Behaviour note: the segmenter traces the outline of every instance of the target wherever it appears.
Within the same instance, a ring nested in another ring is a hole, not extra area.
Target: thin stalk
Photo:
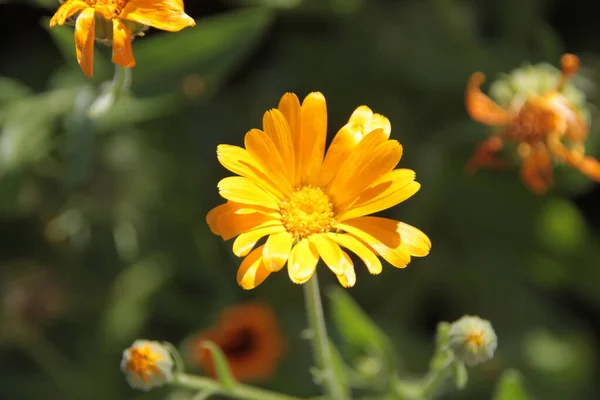
[[[316,365],[319,371],[321,383],[326,393],[331,400],[345,400],[343,384],[339,381],[335,372],[335,367],[333,355],[327,333],[319,287],[316,271],[306,284],[304,284],[304,293],[309,327],[311,331],[310,337],[313,349],[313,354]]]
[[[452,369],[456,360],[450,359],[443,367],[438,370],[431,371],[426,375],[422,389],[422,399],[431,399],[438,395],[439,393],[453,373]]]
[[[225,387],[218,381],[205,377],[184,374],[180,373],[175,375],[174,379],[171,383],[172,385],[198,391],[202,393],[210,393],[216,395],[222,395],[233,399],[246,400],[301,400],[300,398],[278,393],[242,384],[237,384],[232,387]]]

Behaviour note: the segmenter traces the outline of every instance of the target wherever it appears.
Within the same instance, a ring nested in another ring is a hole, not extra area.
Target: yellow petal
[[[364,263],[370,273],[375,275],[381,273],[382,269],[382,266],[381,262],[375,253],[358,239],[352,235],[346,234],[328,233],[328,235],[340,245],[355,253]]]
[[[363,191],[392,170],[398,163],[402,155],[402,147],[396,140],[386,140],[378,146],[373,151],[366,151],[371,148],[369,144],[366,146],[362,145],[370,140],[368,139],[376,134],[379,138],[386,137],[382,130],[377,130],[368,135],[361,141],[347,161],[340,167],[340,171],[336,176],[330,187],[329,192],[330,197],[334,205],[337,206],[356,197]]]
[[[315,234],[308,237],[310,244],[312,244],[328,267],[337,275],[343,274],[345,270],[347,262],[343,256],[343,252],[337,243],[326,235],[319,234]]]
[[[277,188],[283,193],[289,193],[292,189],[292,184],[287,178],[285,174],[286,169],[285,162],[280,155],[275,144],[267,134],[257,129],[253,129],[246,133],[244,140],[246,149],[260,164],[264,166],[266,173]]]
[[[273,272],[279,271],[284,266],[288,259],[293,243],[293,236],[287,232],[279,232],[281,233],[271,234],[268,238],[263,249],[263,261],[267,269]]]
[[[362,216],[376,213],[380,211],[388,209],[404,201],[414,195],[419,190],[421,186],[419,183],[413,181],[411,182],[400,182],[396,185],[393,185],[388,188],[375,197],[369,199],[370,194],[368,190],[363,192],[367,200],[363,202],[359,202],[349,207],[349,210],[341,214],[336,218],[340,221],[343,221],[347,219],[351,219]],[[374,192],[378,190],[378,187],[372,188]]]
[[[366,216],[336,224],[335,228],[341,229],[351,234],[367,244],[387,261],[394,266],[399,268],[403,268],[409,263],[411,259],[409,251],[401,242],[400,235],[397,231],[398,221],[378,217]]]
[[[178,31],[187,27],[195,26],[195,21],[184,12],[182,0],[130,0],[120,14],[120,18],[168,31]]]
[[[233,252],[237,257],[242,257],[248,254],[254,247],[259,240],[263,237],[274,233],[278,233],[284,231],[284,227],[280,225],[273,225],[267,222],[267,226],[263,227],[258,227],[248,232],[243,233],[239,235],[236,239],[233,244]]]
[[[301,184],[318,185],[318,177],[324,156],[327,131],[327,114],[326,101],[323,95],[318,92],[312,92],[304,100],[301,107],[301,122],[300,137],[295,138],[294,144],[296,157],[300,159],[300,164]]]
[[[427,235],[420,230],[412,226],[398,221],[398,231],[401,237],[401,242],[409,249],[411,256],[423,257],[429,254],[431,247],[431,242]]]
[[[279,209],[279,204],[276,198],[258,186],[247,178],[234,176],[235,177],[227,177],[221,180],[218,185],[220,195],[226,199],[239,203],[263,206],[275,210]]]
[[[249,254],[243,261],[240,266],[237,273],[237,282],[242,288],[248,290],[253,289],[259,285],[270,275],[270,271],[266,269],[262,261],[262,254],[263,246],[260,246]]]
[[[127,68],[131,68],[136,65],[132,49],[131,31],[124,23],[117,19],[113,19],[113,47],[112,62]]]
[[[295,283],[300,284],[307,282],[311,278],[315,271],[319,258],[317,251],[310,245],[308,239],[305,238],[293,247],[290,253],[288,261],[288,271],[290,279]]]
[[[95,10],[92,8],[86,8],[81,12],[76,21],[75,32],[75,40],[77,59],[85,75],[89,77],[93,76],[94,60],[95,23]]]
[[[232,172],[241,176],[249,179],[254,183],[279,198],[283,198],[284,194],[273,180],[268,175],[265,168],[260,161],[256,160],[247,150],[237,146],[227,145],[222,144],[217,147],[217,156],[220,163],[226,168]]]
[[[221,235],[221,231],[218,227],[218,221],[221,215],[222,215],[230,209],[229,203],[225,203],[215,207],[208,212],[206,217],[206,221],[212,233],[217,235]]]
[[[373,117],[373,111],[367,106],[363,105],[358,107],[357,107],[351,115],[348,122],[351,124],[358,126],[364,126],[369,125]]]
[[[84,9],[89,7],[84,1],[80,0],[66,0],[58,9],[52,18],[49,25],[53,27],[57,25],[63,25],[67,19],[71,17],[78,12],[82,11]]]
[[[284,163],[285,174],[289,182],[294,182],[294,173],[295,169],[294,150],[292,136],[290,127],[283,113],[276,108],[265,113],[263,119],[263,128],[265,133],[270,137],[278,151],[279,154]]]
[[[348,288],[354,286],[356,282],[356,275],[354,267],[350,258],[346,253],[342,251],[343,256],[346,261],[345,268],[342,274],[335,275],[338,280],[343,287]]]

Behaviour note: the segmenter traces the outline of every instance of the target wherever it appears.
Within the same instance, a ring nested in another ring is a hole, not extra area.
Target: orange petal
[[[301,133],[301,106],[298,97],[293,93],[287,93],[282,96],[278,105],[278,109],[285,117],[288,123],[292,137],[292,141],[295,153],[299,150],[296,149]],[[294,186],[298,186],[300,183],[300,169],[301,165],[298,157],[294,156],[294,163],[295,177],[293,182]]]
[[[249,207],[246,205],[241,205],[230,201],[212,209],[207,215],[206,219],[210,228],[213,233],[222,236],[223,240],[228,240],[242,233],[247,232],[260,226],[275,225],[281,225],[281,222],[276,218],[270,215],[260,212],[245,212],[250,209],[244,209],[239,207]]]
[[[244,140],[247,151],[265,168],[265,172],[281,193],[289,193],[292,189],[292,185],[286,176],[286,161],[282,159],[275,144],[266,133],[257,129],[253,129],[246,133]]]
[[[485,75],[480,72],[475,72],[469,79],[467,86],[465,97],[465,103],[467,111],[472,119],[487,125],[502,126],[508,124],[511,118],[508,112],[501,107],[486,95],[481,92],[480,87],[485,80]]]
[[[411,258],[409,250],[401,242],[400,235],[397,229],[398,225],[398,221],[378,217],[366,216],[336,224],[335,228],[341,229],[349,233],[364,242],[391,264],[399,268],[403,268],[409,263]]]
[[[277,185],[276,181],[269,176],[266,171],[266,167],[259,161],[254,158],[247,150],[237,146],[227,145],[222,145],[217,146],[217,157],[220,163],[226,168],[232,172],[241,176],[247,178],[257,185],[279,198],[283,198],[285,195]]]
[[[343,126],[338,132],[333,139],[326,153],[322,166],[318,184],[319,187],[324,187],[328,186],[338,172],[340,167],[347,159],[359,142],[360,140],[354,136],[351,130],[347,126]]]
[[[288,259],[292,246],[294,238],[289,232],[281,232],[279,233],[269,235],[263,250],[263,261],[267,269],[273,272],[279,271],[284,266]]]
[[[267,222],[265,227],[258,227],[250,231],[240,234],[235,240],[233,244],[233,253],[239,257],[243,257],[249,253],[260,239],[267,235],[283,232],[284,228],[281,224],[273,225]]]
[[[347,261],[343,256],[343,252],[337,243],[326,235],[319,234],[315,234],[308,237],[310,244],[312,244],[328,267],[337,275],[343,274],[347,265]]]
[[[392,207],[409,198],[417,192],[420,188],[420,184],[414,181],[415,175],[414,171],[407,169],[396,169],[388,173],[369,188],[364,191],[357,197],[351,200],[346,204],[339,205],[337,208],[338,216],[336,217],[338,221],[355,218],[361,216],[375,213]]]
[[[123,22],[117,19],[113,19],[113,47],[112,62],[127,68],[131,68],[136,65],[132,49],[131,31]]]
[[[398,163],[402,155],[402,147],[396,140],[386,140],[378,146],[372,151],[367,151],[366,146],[362,146],[371,136],[376,135],[380,137],[386,137],[382,130],[377,130],[368,135],[355,149],[353,153],[346,163],[341,167],[339,172],[329,188],[329,194],[333,204],[337,206],[356,197],[362,192],[389,172],[393,170]]]
[[[398,232],[400,233],[402,245],[406,246],[412,256],[423,257],[429,254],[431,247],[431,242],[428,236],[418,229],[408,224],[398,221]]]
[[[519,146],[519,151],[523,159],[520,173],[522,181],[535,193],[540,194],[544,194],[553,183],[553,167],[549,152],[543,144],[532,146],[524,143]]]
[[[300,161],[301,184],[318,184],[318,175],[323,161],[327,132],[327,110],[325,97],[319,92],[313,92],[306,96],[301,107],[301,129],[300,136],[294,138],[295,155]]]
[[[75,40],[77,60],[86,76],[90,77],[93,76],[94,60],[95,23],[95,10],[92,8],[86,8],[81,12],[76,21],[75,32]]]
[[[259,285],[270,275],[270,271],[266,269],[262,261],[262,254],[263,246],[260,246],[250,253],[242,262],[237,273],[237,282],[242,288],[247,290],[256,288]]]
[[[348,249],[357,255],[363,262],[371,274],[379,274],[382,270],[382,266],[381,262],[374,252],[354,236],[347,234],[328,233],[328,236],[334,240],[340,245]]]
[[[262,206],[275,210],[279,210],[279,203],[276,197],[267,192],[247,178],[234,176],[235,177],[227,177],[221,180],[218,185],[220,195],[226,199],[239,203]]]
[[[285,174],[289,182],[294,182],[294,176],[295,170],[294,149],[292,136],[290,127],[283,113],[276,108],[265,113],[263,119],[263,127],[264,131],[271,139],[277,149],[280,156],[283,161],[284,165]]]
[[[311,278],[315,271],[319,258],[319,256],[315,248],[310,244],[307,238],[301,240],[291,250],[288,261],[288,273],[290,278],[294,283],[301,284],[306,282]]]
[[[71,17],[78,12],[82,11],[84,9],[89,7],[84,1],[80,0],[66,0],[58,9],[52,18],[49,25],[53,27],[57,25],[63,25],[67,19]]]
[[[169,31],[178,31],[191,26],[195,26],[195,21],[184,12],[182,0],[130,0],[119,15],[119,18],[154,27],[158,29]]]

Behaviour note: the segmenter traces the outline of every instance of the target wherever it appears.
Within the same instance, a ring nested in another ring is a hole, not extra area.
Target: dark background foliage
[[[119,110],[98,121],[83,120],[77,110],[113,72],[109,63],[99,57],[94,80],[85,80],[72,55],[72,28],[45,29],[56,6],[54,0],[0,2],[0,127],[0,271],[2,303],[0,326],[0,399],[130,399],[139,395],[127,387],[118,367],[122,350],[138,337],[181,343],[191,333],[209,326],[224,306],[256,298],[270,302],[279,318],[288,342],[286,358],[268,387],[304,396],[317,393],[310,380],[308,346],[299,334],[305,326],[301,288],[292,284],[285,273],[275,274],[257,289],[247,293],[236,285],[235,272],[240,260],[205,226],[205,213],[220,202],[215,185],[227,173],[216,161],[215,148],[218,143],[242,144],[244,132],[261,124],[262,113],[275,105],[286,90],[302,96],[316,89],[326,94],[331,136],[362,103],[391,118],[393,136],[405,146],[401,167],[414,169],[423,188],[414,197],[385,213],[425,230],[433,241],[432,253],[401,271],[386,265],[381,276],[371,276],[357,265],[358,283],[349,292],[390,337],[404,366],[414,375],[426,372],[437,322],[474,313],[492,321],[500,340],[496,358],[472,371],[468,389],[447,398],[488,399],[502,370],[517,367],[525,376],[528,389],[539,399],[596,399],[600,356],[600,222],[598,185],[558,167],[556,187],[545,197],[534,196],[520,183],[517,172],[482,171],[472,177],[464,174],[464,165],[476,145],[490,130],[468,119],[463,104],[464,85],[470,73],[480,69],[492,79],[527,62],[556,64],[565,50],[581,56],[584,76],[595,86],[600,72],[599,36],[593,2],[548,0],[308,0],[296,6],[292,1],[208,1],[187,0],[186,11],[197,20],[198,27],[174,35],[153,30],[133,45],[139,65],[133,71],[133,96],[118,103]],[[599,137],[597,94],[591,90],[592,136]],[[336,281],[323,269],[321,277],[326,289]],[[159,390],[138,398],[165,398],[167,390]],[[600,148],[589,147],[591,154],[600,155]]]

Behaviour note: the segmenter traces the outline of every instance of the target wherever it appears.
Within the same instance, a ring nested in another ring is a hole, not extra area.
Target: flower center
[[[335,222],[333,208],[333,206],[328,197],[321,188],[315,187],[309,185],[295,189],[280,205],[280,210],[282,222],[287,231],[294,235],[297,238],[304,238],[317,233],[325,233],[330,231]]]
[[[107,19],[111,19],[115,17],[118,17],[129,1],[130,0],[86,0],[86,3],[100,13]]]
[[[534,143],[544,141],[546,137],[549,133],[562,128],[560,125],[563,120],[562,116],[548,100],[544,98],[527,101],[522,107],[512,125],[511,133],[518,142],[523,142]]]
[[[478,349],[482,347],[484,342],[484,336],[483,331],[475,331],[477,332],[472,332],[466,337],[465,342],[474,346]]]
[[[148,345],[143,347],[131,349],[130,358],[127,365],[127,369],[131,372],[141,377],[144,381],[148,381],[150,374],[159,375],[161,374],[155,362],[161,358],[154,354],[153,355]]]

